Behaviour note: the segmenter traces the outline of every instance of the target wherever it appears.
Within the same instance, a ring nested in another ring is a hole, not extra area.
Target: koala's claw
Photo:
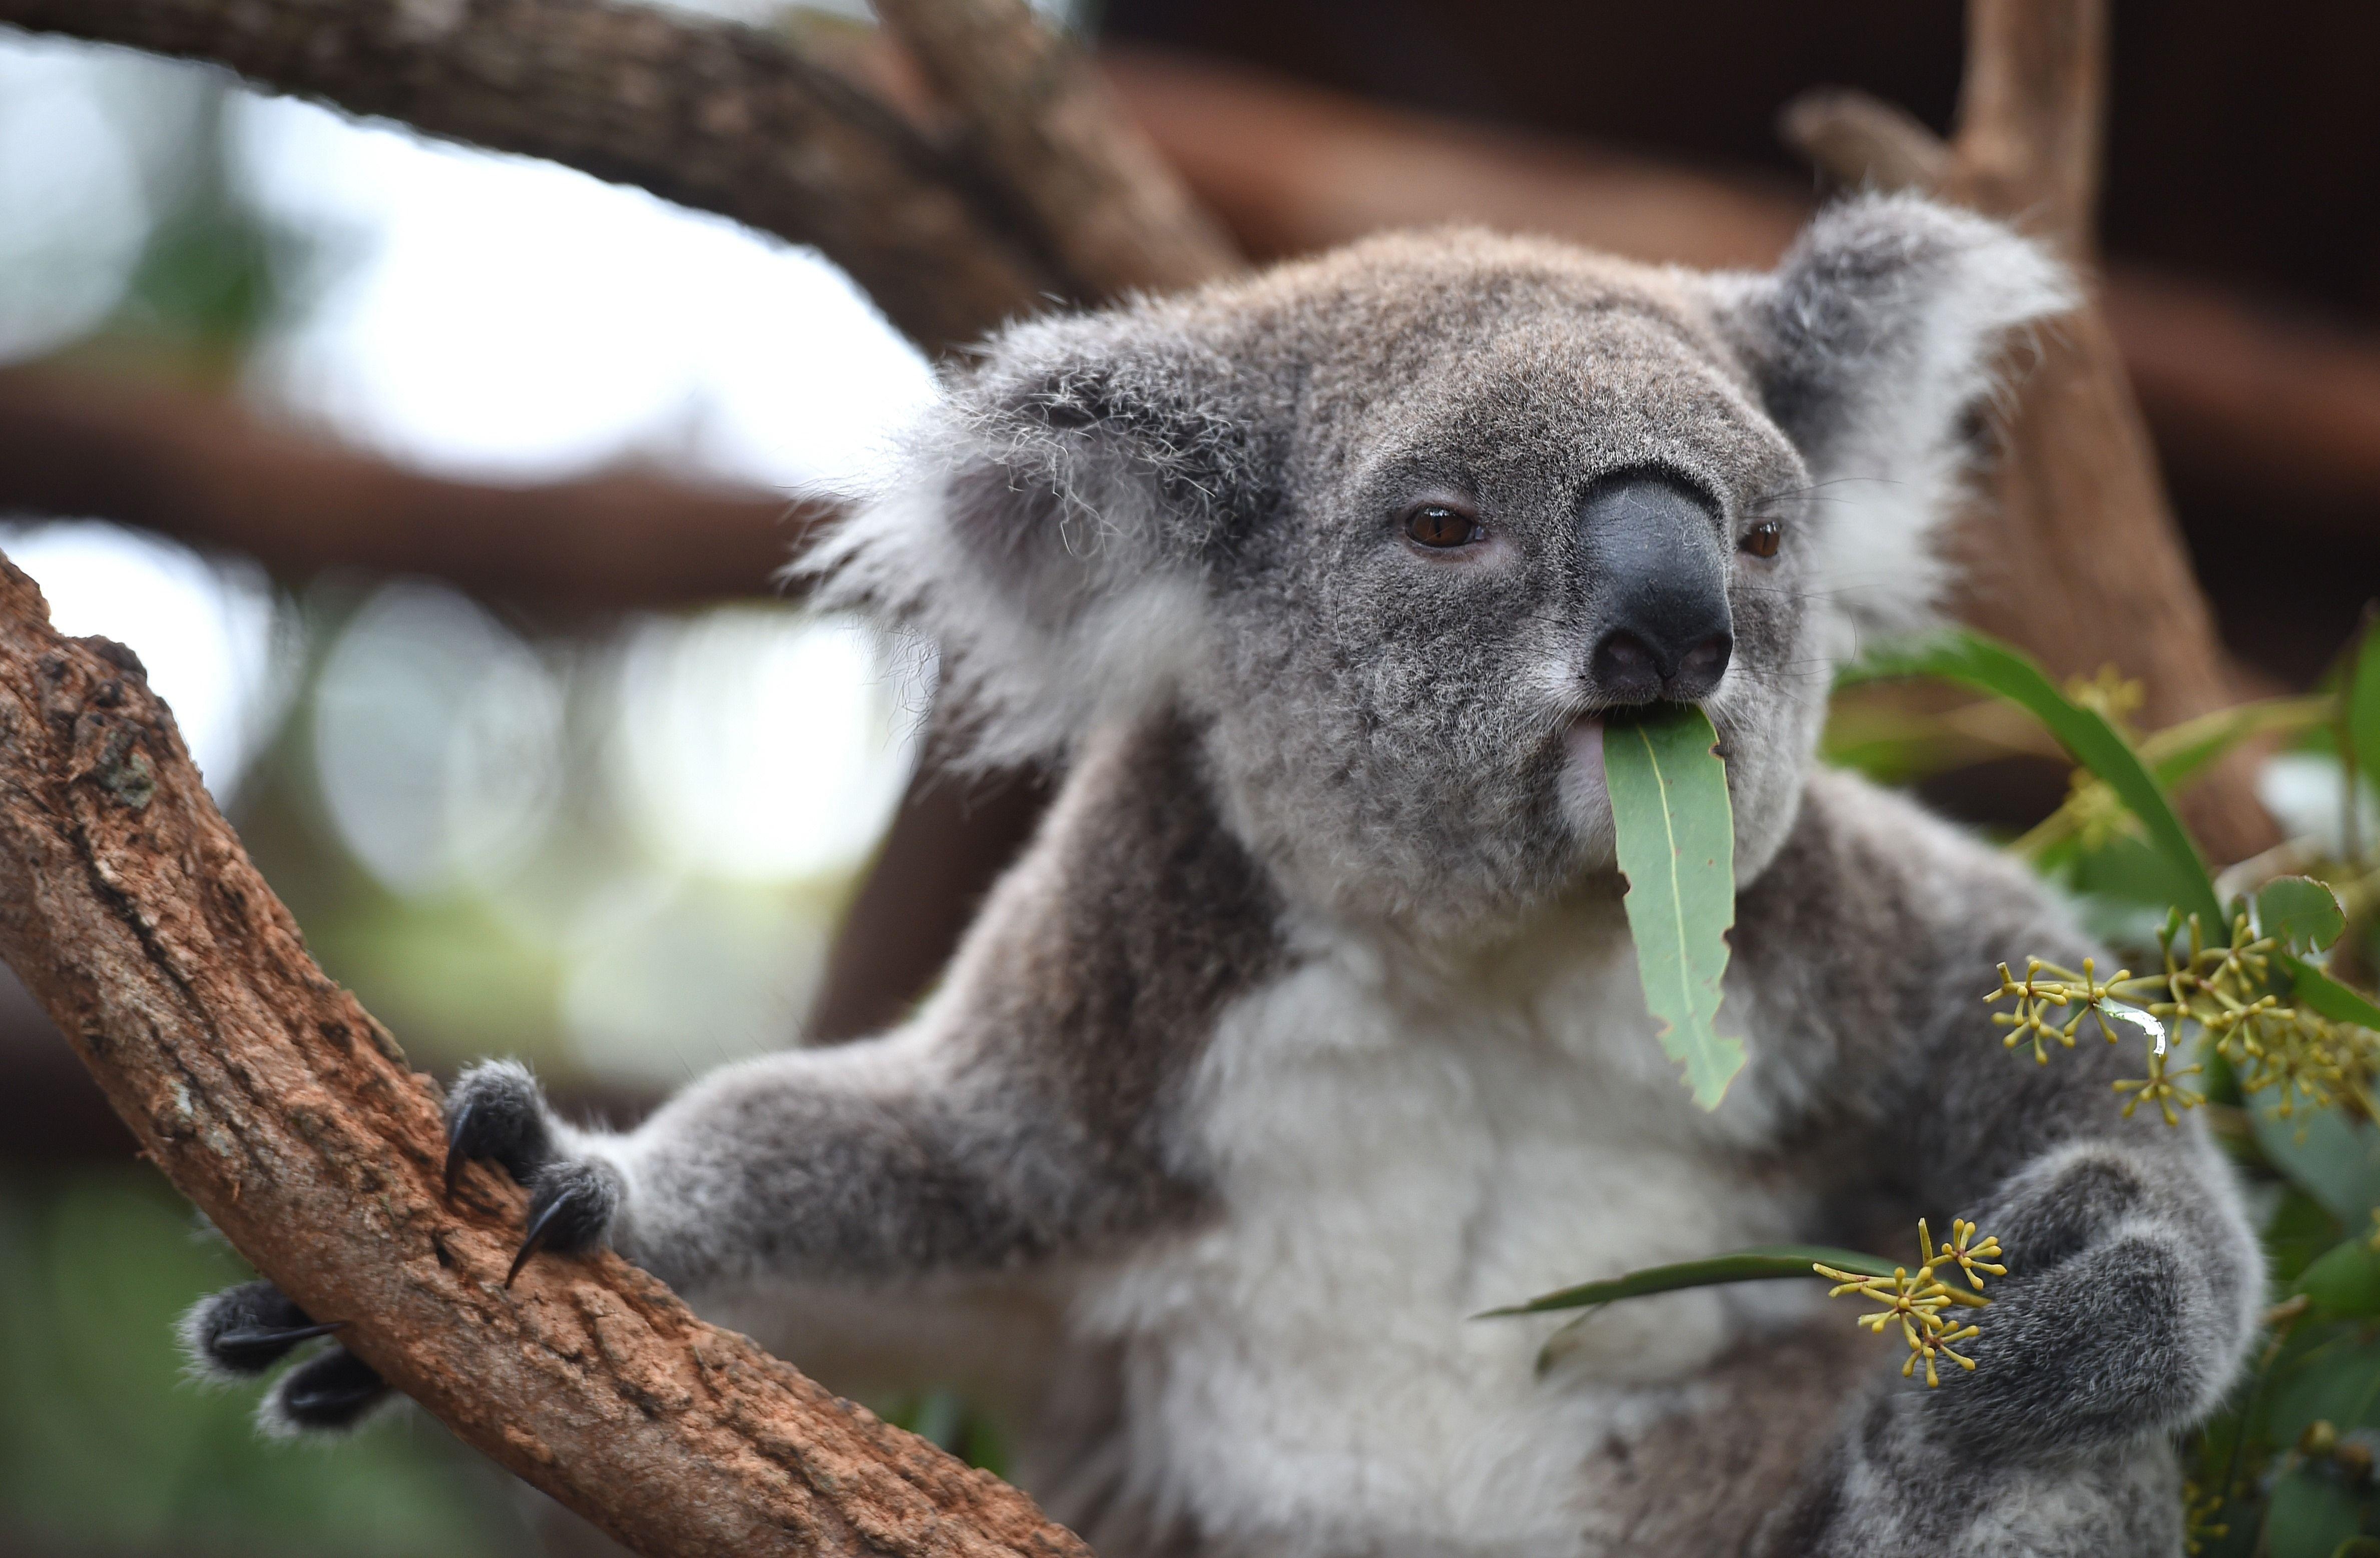
[[[582,1162],[556,1162],[539,1173],[534,1183],[528,1226],[504,1282],[508,1288],[530,1258],[543,1248],[566,1255],[582,1253],[601,1242],[618,1207],[618,1190],[612,1178],[597,1165]]]
[[[299,1344],[341,1330],[346,1321],[317,1323],[269,1281],[260,1279],[215,1293],[193,1305],[180,1323],[183,1345],[194,1366],[202,1372],[223,1378],[249,1378],[266,1371]]]
[[[443,1175],[448,1196],[455,1194],[465,1162],[479,1160],[496,1162],[531,1192],[528,1225],[504,1280],[508,1288],[532,1257],[544,1248],[564,1255],[578,1254],[602,1241],[621,1200],[617,1175],[600,1164],[563,1158],[541,1093],[528,1069],[513,1062],[491,1062],[472,1068],[458,1078],[447,1100],[448,1148]]]

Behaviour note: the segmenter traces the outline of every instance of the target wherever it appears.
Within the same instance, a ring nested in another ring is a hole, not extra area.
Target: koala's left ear
[[[1004,761],[1062,749],[1091,722],[1160,697],[1200,651],[1206,618],[1198,582],[1269,504],[1273,465],[1263,444],[1271,425],[1261,376],[1229,347],[1231,314],[1193,298],[1016,324],[990,342],[978,365],[951,377],[941,403],[909,440],[902,475],[883,492],[858,505],[804,562],[827,605],[856,606],[929,640],[938,651],[947,707],[968,726],[978,756]]]
[[[1865,196],[1837,204],[1815,219],[1773,274],[1709,277],[1716,323],[1749,369],[1768,412],[1801,450],[1816,488],[1810,509],[1818,590],[1859,633],[1903,632],[1928,621],[1948,571],[1935,549],[1935,531],[1955,510],[1971,456],[1970,417],[1992,391],[2013,332],[2073,306],[2077,296],[2069,273],[2039,247],[1997,223],[1913,195]]]

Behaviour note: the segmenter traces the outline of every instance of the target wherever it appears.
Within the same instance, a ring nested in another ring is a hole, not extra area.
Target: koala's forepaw
[[[461,1074],[444,1103],[449,1147],[444,1166],[445,1191],[450,1199],[455,1192],[464,1163],[474,1160],[496,1162],[524,1186],[558,1155],[541,1091],[527,1068],[514,1062],[486,1062]]]
[[[217,1292],[195,1303],[184,1316],[179,1329],[185,1350],[195,1371],[218,1380],[248,1379],[261,1374],[304,1343],[336,1332],[344,1321],[316,1322],[269,1281],[258,1280]],[[334,1348],[291,1369],[266,1396],[259,1418],[267,1430],[282,1435],[351,1429],[391,1394],[387,1384],[369,1365],[344,1348]]]
[[[564,1255],[581,1254],[602,1241],[619,1207],[620,1187],[616,1174],[603,1163],[562,1157],[552,1120],[538,1085],[526,1068],[510,1062],[488,1062],[471,1069],[458,1079],[447,1100],[448,1151],[443,1173],[448,1194],[455,1194],[464,1162],[475,1160],[493,1162],[531,1192],[528,1228],[504,1281],[508,1287],[531,1257],[542,1249]]]
[[[1979,1368],[1933,1405],[1968,1434],[2005,1444],[2038,1445],[2101,1438],[2180,1424],[2200,1403],[2220,1340],[2198,1311],[2203,1284],[2179,1253],[2160,1239],[2121,1236],[2032,1279],[1994,1284],[1998,1296],[1978,1319],[1984,1333],[1972,1345]]]

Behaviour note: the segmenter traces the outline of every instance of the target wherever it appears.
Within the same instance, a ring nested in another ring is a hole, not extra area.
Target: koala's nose
[[[1616,703],[1699,700],[1717,688],[1730,662],[1733,644],[1720,522],[1704,501],[1666,478],[1633,475],[1599,485],[1582,506],[1580,523],[1590,589],[1589,611],[1597,629],[1587,672],[1598,693]]]

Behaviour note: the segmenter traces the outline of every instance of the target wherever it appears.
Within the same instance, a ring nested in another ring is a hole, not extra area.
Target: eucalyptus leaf
[[[1815,1277],[1813,1267],[1821,1263],[1863,1275],[1889,1278],[1896,1263],[1866,1253],[1823,1246],[1780,1245],[1755,1248],[1726,1255],[1645,1269],[1615,1278],[1561,1289],[1516,1305],[1488,1310],[1475,1318],[1492,1318],[1598,1307],[1619,1300],[1687,1288],[1741,1282]]]
[[[1735,909],[1731,809],[1715,731],[1701,709],[1686,704],[1658,705],[1643,717],[1608,722],[1604,740],[1605,773],[1614,822],[1618,863],[1628,881],[1625,907],[1647,1006],[1660,1026],[1659,1038],[1665,1051],[1682,1065],[1695,1102],[1714,1110],[1746,1057],[1741,1041],[1715,1029]]]
[[[2184,913],[2197,915],[2212,935],[2228,923],[2204,860],[2143,760],[2105,718],[2066,698],[2035,662],[2008,645],[1961,628],[1908,648],[1871,657],[1862,675],[1934,676],[2012,700],[2037,716],[2074,760],[2108,785],[2144,826],[2152,843],[2174,868],[2186,889],[2180,901]]]
[[[2290,976],[2292,1000],[2335,1021],[2348,1023],[2380,1032],[2380,1007],[2372,999],[2337,980],[2303,958],[2285,953],[2278,959]]]
[[[2255,898],[2256,926],[2262,933],[2277,938],[2293,953],[2315,952],[2330,945],[2345,930],[2346,917],[2333,891],[2323,882],[2301,875],[2275,878],[2258,890]]]
[[[2295,1284],[2295,1290],[2307,1297],[2317,1313],[2329,1318],[2369,1318],[2380,1315],[2380,1252],[2374,1251],[2361,1230],[2334,1247],[2309,1266]]]
[[[2346,733],[2354,768],[2376,789],[2380,789],[2380,626],[2367,626],[2345,695]]]
[[[2255,1141],[2265,1161],[2314,1199],[2349,1231],[2373,1229],[2371,1211],[2380,1205],[2380,1127],[2351,1120],[2337,1108],[2297,1107],[2287,1118],[2278,1114],[2278,1101],[2267,1094],[2252,1100],[2249,1113]]]
[[[2362,1529],[2362,1501],[2336,1479],[2301,1466],[2281,1475],[2272,1487],[2265,1529],[2265,1550],[2277,1558],[2331,1558],[2342,1545],[2354,1540]]]

